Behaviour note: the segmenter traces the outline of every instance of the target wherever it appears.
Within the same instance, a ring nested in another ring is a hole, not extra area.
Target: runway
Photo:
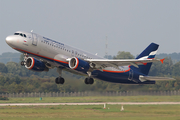
[[[57,105],[102,105],[106,104],[113,105],[176,105],[180,104],[180,102],[107,102],[105,103],[0,103],[0,106],[43,106],[52,105],[50,106]]]

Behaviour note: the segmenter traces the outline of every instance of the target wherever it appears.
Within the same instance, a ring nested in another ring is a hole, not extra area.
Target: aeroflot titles
[[[54,47],[58,47],[59,48],[64,47],[64,44],[50,39],[45,37],[42,37],[45,39],[40,41],[43,42],[47,44],[53,45]],[[93,58],[87,57],[87,55],[83,53],[84,54],[77,53],[77,51],[73,51],[72,49],[72,54],[76,56],[76,57],[79,56],[81,57],[79,58],[84,57],[82,58],[87,58],[91,59]],[[63,48],[63,50],[64,50],[64,49]]]
[[[65,44],[61,43],[58,42],[45,37],[42,37],[46,40],[42,41],[50,44],[51,44],[55,46],[60,47],[65,46],[63,45]]]

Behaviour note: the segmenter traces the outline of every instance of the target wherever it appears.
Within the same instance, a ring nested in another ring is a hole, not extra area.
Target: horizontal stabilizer
[[[139,76],[139,78],[141,81],[141,82],[149,80],[160,81],[170,80],[174,80],[176,79],[167,77],[163,77],[149,76]]]
[[[161,63],[163,64],[163,63],[165,59],[164,57],[164,59],[160,59]]]

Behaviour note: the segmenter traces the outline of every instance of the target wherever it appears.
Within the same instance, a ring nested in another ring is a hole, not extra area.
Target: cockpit
[[[19,35],[26,38],[26,35],[22,33],[14,33],[14,35]]]

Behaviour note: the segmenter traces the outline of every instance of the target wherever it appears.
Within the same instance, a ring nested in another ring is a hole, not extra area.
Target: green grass
[[[110,96],[112,97],[106,96],[90,96],[86,97],[43,97],[42,100],[39,100],[39,98],[8,98],[10,99],[6,101],[4,100],[0,100],[0,103],[63,103],[78,102],[76,103],[83,102],[180,102],[180,96]]]
[[[50,120],[48,119],[55,120],[59,119],[64,120],[115,120],[120,120],[118,119],[125,120],[132,120],[130,119],[137,120],[180,120],[180,105],[124,105],[124,111],[120,111],[121,107],[121,105],[107,105],[107,108],[110,108],[108,109],[103,109],[103,105],[92,105],[86,106],[88,105],[79,106],[75,106],[61,105],[59,106],[6,106],[0,107],[0,120],[25,120],[23,119],[30,120]]]

